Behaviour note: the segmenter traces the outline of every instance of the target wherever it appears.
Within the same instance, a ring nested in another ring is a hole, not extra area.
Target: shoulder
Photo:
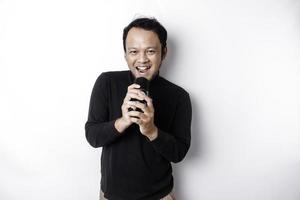
[[[162,77],[159,77],[160,81],[160,87],[163,88],[164,91],[168,93],[172,93],[171,94],[181,98],[189,98],[189,93],[182,87]]]
[[[128,71],[105,71],[107,72],[103,72],[99,75],[98,80],[99,78],[106,79],[119,79],[126,78],[128,75]]]
[[[128,79],[128,71],[105,71],[107,72],[102,72],[98,77],[96,81],[96,83],[102,84],[106,84],[113,81],[114,82],[123,81],[127,79]]]

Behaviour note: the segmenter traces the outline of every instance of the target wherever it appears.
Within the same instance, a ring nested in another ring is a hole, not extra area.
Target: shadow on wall
[[[299,0],[295,0],[293,1],[297,4],[296,5],[291,5],[294,7],[295,6],[295,9],[298,9],[296,10],[297,14],[296,16],[298,16],[297,19],[298,19],[298,23],[297,23],[299,30],[300,28],[300,19],[299,21],[300,17],[300,1]]]
[[[191,165],[191,163],[195,163],[201,159],[204,151],[203,139],[201,129],[201,120],[200,113],[201,109],[200,108],[199,101],[193,98],[192,94],[190,94],[192,103],[193,115],[192,124],[191,141],[191,145],[189,150],[184,160],[179,163],[175,163],[177,164],[172,163],[173,168],[173,172],[175,184],[175,195],[178,200],[184,199],[188,199],[185,196],[186,193],[185,188],[187,188],[190,186],[189,183],[192,184],[198,181],[194,180],[188,180],[188,183],[186,179],[184,178],[187,167],[187,165]],[[187,183],[187,184],[183,185],[182,183]]]
[[[178,60],[178,56],[177,46],[174,39],[173,39],[168,36],[167,45],[167,54],[165,60],[164,60],[160,69],[160,75],[167,78],[168,77],[173,77],[174,72],[180,70],[176,64]]]
[[[191,146],[184,160],[176,164],[172,163],[173,167],[173,171],[175,186],[175,193],[176,199],[180,200],[182,199],[186,199],[185,194],[185,189],[189,185],[182,185],[183,181],[184,174],[187,165],[190,165],[190,163],[200,159],[202,154],[204,145],[202,145],[202,141],[201,116],[201,100],[195,99],[193,95],[193,91],[188,91],[190,95],[192,106],[192,119]],[[166,58],[163,63],[160,73],[164,78],[173,77],[175,70],[179,75],[178,71],[182,71],[186,69],[177,65],[179,59],[185,59],[180,57],[177,47],[176,42],[173,38],[168,38],[168,52]],[[196,182],[191,180],[190,182],[192,183]]]

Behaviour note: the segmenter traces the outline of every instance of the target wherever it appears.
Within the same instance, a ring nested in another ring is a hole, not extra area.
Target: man
[[[138,18],[125,27],[123,33],[123,43],[126,61],[130,70],[124,71],[102,73],[97,79],[92,92],[88,117],[85,127],[87,141],[95,148],[102,147],[101,164],[101,194],[100,199],[119,200],[145,200],[172,199],[173,180],[171,162],[176,163],[184,158],[190,146],[191,106],[189,95],[185,90],[163,78],[159,74],[159,70],[167,52],[167,31],[155,18]],[[150,83],[148,96],[139,89],[140,85],[134,83],[135,78],[145,77]],[[136,111],[137,107],[143,111]],[[139,102],[144,100],[146,103]],[[136,99],[141,101],[131,100]]]

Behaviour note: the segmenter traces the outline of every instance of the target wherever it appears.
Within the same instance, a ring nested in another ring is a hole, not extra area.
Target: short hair
[[[159,22],[154,18],[150,18],[144,17],[142,18],[138,18],[134,20],[127,26],[123,29],[123,46],[125,53],[126,51],[126,40],[129,30],[134,27],[137,28],[141,28],[150,31],[152,31],[157,34],[158,37],[160,41],[162,48],[162,56],[163,56],[165,52],[163,51],[167,44],[167,33],[166,29],[162,26],[160,22]]]

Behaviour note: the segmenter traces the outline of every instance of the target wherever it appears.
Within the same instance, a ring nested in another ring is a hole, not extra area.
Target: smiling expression
[[[129,30],[126,40],[126,45],[125,58],[128,66],[135,78],[144,77],[150,80],[158,73],[159,69],[164,58],[166,54],[166,47],[164,50],[165,52],[163,57],[162,54],[162,49],[160,41],[156,33],[152,31],[150,31],[140,28],[136,28],[134,27]]]

